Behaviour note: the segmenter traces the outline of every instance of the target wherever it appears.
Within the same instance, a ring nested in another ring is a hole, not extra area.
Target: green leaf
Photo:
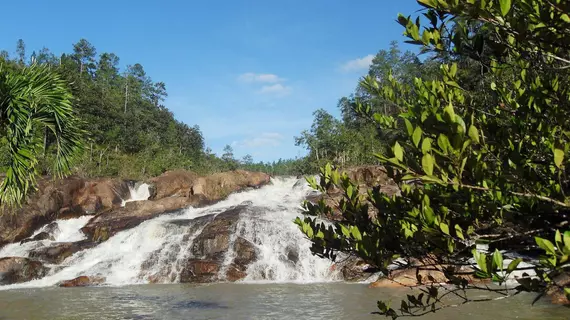
[[[479,134],[477,129],[475,126],[471,125],[469,128],[468,133],[469,136],[474,142],[479,143]]]
[[[431,154],[425,154],[422,158],[422,167],[424,171],[427,175],[433,175],[434,161],[434,160]]]
[[[500,4],[501,12],[502,16],[506,16],[509,12],[511,9],[511,0],[500,0]]]
[[[562,149],[558,148],[554,148],[553,153],[554,151],[554,159],[555,165],[559,168],[561,168],[564,157],[564,152]]]
[[[425,154],[431,151],[431,144],[432,140],[429,138],[424,138],[422,142],[422,153]]]
[[[420,140],[421,140],[422,130],[419,126],[417,126],[414,131],[412,136],[413,142],[416,147],[418,147]]]
[[[445,120],[450,123],[453,123],[455,120],[456,117],[453,106],[450,102],[444,109]]]
[[[457,223],[455,226],[455,228],[456,236],[462,240],[465,240],[462,229]]]
[[[503,257],[501,253],[496,249],[495,248],[495,252],[493,254],[493,262],[496,268],[500,269],[502,272],[503,268]]]
[[[565,247],[570,248],[570,231],[565,231],[564,234],[563,238],[564,240]]]
[[[555,249],[553,244],[549,240],[538,237],[535,237],[535,242],[536,240],[537,245],[549,254],[555,254]]]
[[[570,16],[569,18],[568,14],[564,13],[560,16],[561,20],[563,20],[565,22],[570,23]]]
[[[397,142],[396,142],[393,149],[395,157],[400,161],[403,161],[403,150],[399,143]]]
[[[362,236],[360,231],[357,226],[352,226],[351,229],[351,233],[353,238],[359,241],[362,241]]]
[[[442,222],[442,223],[439,224],[440,229],[444,234],[449,235],[449,228],[447,224]]]
[[[510,262],[507,268],[507,272],[510,273],[511,273],[517,268],[520,263],[521,261],[522,263],[522,258],[518,258]]]
[[[409,136],[412,136],[413,132],[414,131],[413,126],[409,120],[405,118],[404,119],[405,125]]]
[[[444,153],[448,153],[450,150],[449,150],[451,147],[450,142],[447,136],[443,134],[439,134],[437,141],[437,143],[439,147]]]

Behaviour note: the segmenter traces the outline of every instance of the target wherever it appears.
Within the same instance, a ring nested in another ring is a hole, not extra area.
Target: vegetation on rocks
[[[485,289],[506,297],[519,291],[548,292],[556,302],[569,303],[570,285],[568,281],[570,248],[570,203],[568,178],[570,142],[570,4],[565,1],[532,0],[510,1],[486,1],[418,0],[425,8],[422,18],[399,16],[398,21],[405,29],[408,42],[419,45],[428,56],[417,70],[430,70],[429,74],[415,74],[413,78],[403,77],[397,71],[365,77],[360,83],[362,94],[351,101],[351,109],[361,119],[374,125],[384,150],[376,149],[375,159],[386,168],[389,177],[398,184],[401,193],[391,196],[374,187],[363,196],[355,183],[328,164],[322,168],[319,182],[311,180],[313,188],[325,191],[335,186],[343,190],[343,198],[337,205],[343,217],[331,225],[320,222],[318,217],[329,215],[333,208],[324,202],[306,205],[306,217],[295,221],[313,244],[312,249],[315,254],[334,259],[338,252],[354,254],[387,274],[403,268],[414,259],[443,273],[451,287],[438,284],[415,273],[419,292],[394,306],[380,300],[378,313],[391,317],[423,314],[452,306],[447,298],[452,296],[464,303],[476,301],[468,292],[483,288],[469,280],[473,278],[488,279],[502,285],[512,272],[519,271],[518,286],[514,291],[501,287]],[[472,271],[458,272],[459,267],[475,260],[475,265]],[[488,253],[475,250],[477,244],[488,244]],[[518,268],[522,261],[531,264],[530,268]]]

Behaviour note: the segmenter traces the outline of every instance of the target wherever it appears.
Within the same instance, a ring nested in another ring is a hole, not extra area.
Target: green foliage
[[[0,127],[2,139],[3,159],[2,163],[5,168],[5,177],[0,185],[0,204],[5,205],[19,205],[30,190],[34,188],[37,176],[38,162],[42,152],[41,133],[51,134],[54,146],[53,151],[54,157],[51,168],[55,176],[60,176],[69,173],[72,159],[78,155],[82,148],[83,132],[80,128],[78,119],[72,107],[72,97],[64,80],[47,66],[34,64],[28,67],[20,68],[13,68],[0,61]],[[23,50],[23,43],[19,43],[19,50]]]
[[[503,256],[496,248],[525,252],[530,245],[547,253],[535,267],[539,279],[522,278],[518,281],[528,289],[540,290],[553,281],[553,273],[569,272],[562,233],[552,231],[567,224],[570,212],[568,153],[570,149],[570,24],[564,16],[570,9],[570,4],[562,1],[460,1],[422,0],[427,26],[422,28],[421,20],[402,16],[398,18],[410,43],[419,44],[440,66],[409,81],[389,72],[386,77],[365,77],[360,85],[368,99],[355,103],[354,110],[364,119],[373,119],[381,133],[387,147],[374,155],[401,189],[401,194],[390,197],[374,188],[364,197],[359,194],[357,185],[328,166],[322,168],[320,184],[310,183],[323,193],[334,184],[345,192],[338,206],[343,218],[330,224],[321,223],[318,217],[327,216],[331,209],[323,203],[306,205],[306,218],[295,221],[313,244],[312,249],[315,254],[334,259],[338,251],[354,254],[388,274],[388,266],[397,258],[419,258],[434,257],[438,265],[461,265],[473,256],[478,264],[474,275],[501,283],[521,262],[516,259],[505,267]],[[435,286],[431,285],[412,301],[403,302],[398,312],[383,301],[379,303],[380,313],[394,318],[400,315],[417,315],[426,310],[434,311],[446,306]],[[465,277],[446,270],[448,280],[462,290],[470,287]],[[488,243],[493,253],[485,254],[473,250],[476,243],[483,240]],[[374,104],[379,101],[394,107],[390,112],[379,110]]]

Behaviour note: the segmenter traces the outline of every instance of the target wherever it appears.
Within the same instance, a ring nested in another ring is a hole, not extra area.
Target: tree
[[[18,58],[18,62],[20,65],[24,65],[26,60],[26,50],[24,41],[21,39],[19,39],[17,43],[16,49],[16,53]]]
[[[55,152],[54,173],[59,176],[69,173],[72,160],[78,155],[82,148],[82,138],[83,132],[79,129],[77,116],[73,113],[71,96],[66,83],[46,66],[41,66],[36,64],[20,69],[9,69],[5,63],[0,62],[0,117],[2,134],[7,140],[7,148],[8,156],[6,174],[5,178],[0,185],[0,204],[5,205],[19,205],[30,189],[34,187],[37,174],[38,159],[42,150],[42,135],[44,127],[54,136],[56,148]]]
[[[388,266],[397,259],[417,259],[440,270],[455,287],[450,289],[417,277],[417,282],[428,286],[420,294],[411,295],[396,308],[382,301],[378,303],[379,313],[394,318],[405,315],[419,315],[451,306],[443,299],[450,293],[466,302],[478,301],[467,297],[466,292],[480,288],[470,283],[467,276],[492,280],[501,284],[522,260],[518,255],[534,254],[539,261],[528,259],[539,278],[520,277],[518,290],[565,292],[570,299],[570,284],[558,281],[570,273],[570,230],[565,232],[570,214],[570,179],[567,174],[570,167],[570,71],[570,3],[561,1],[526,0],[522,1],[464,1],[418,0],[426,9],[424,15],[429,25],[422,29],[421,20],[402,16],[397,19],[405,28],[410,42],[421,45],[424,52],[432,52],[443,61],[435,77],[417,77],[410,83],[391,74],[385,84],[375,77],[368,76],[359,83],[368,97],[392,102],[398,113],[381,113],[365,102],[355,105],[358,114],[374,121],[382,129],[396,130],[402,133],[388,137],[390,148],[376,156],[400,188],[401,195],[389,197],[376,188],[363,196],[354,182],[328,165],[322,169],[320,183],[310,180],[313,187],[324,192],[334,185],[344,190],[344,198],[337,204],[343,219],[330,223],[322,223],[317,218],[329,214],[332,209],[323,202],[317,205],[306,203],[306,217],[295,222],[313,243],[312,249],[315,254],[333,259],[340,252],[355,255],[389,275]],[[458,275],[458,266],[469,264],[470,258],[476,261],[475,271]],[[477,252],[476,243],[484,240],[489,244],[489,253]],[[489,289],[507,296],[512,294],[509,289]],[[473,76],[472,64],[478,64],[481,75]],[[504,255],[511,255],[512,262],[505,264]],[[483,91],[467,91],[466,87]],[[498,248],[508,251],[502,255]]]
[[[73,45],[73,52],[74,50],[73,58],[79,66],[79,71],[80,75],[83,74],[83,71],[88,71],[95,68],[95,61],[96,51],[95,47],[85,39],[80,39],[77,43]]]
[[[243,157],[242,162],[245,165],[249,165],[253,164],[253,157],[250,155],[248,154]]]

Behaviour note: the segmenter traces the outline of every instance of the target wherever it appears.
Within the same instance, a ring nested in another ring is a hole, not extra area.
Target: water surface
[[[363,284],[329,283],[325,284],[236,284],[221,283],[209,285],[145,285],[118,287],[72,288],[37,288],[0,291],[0,319],[148,319],[236,319],[289,319],[293,320],[312,319],[351,319],[358,320],[387,318],[371,314],[375,309],[376,299],[392,299],[399,304],[399,299],[411,291],[402,289],[371,289]],[[452,320],[512,319],[529,320],[533,319],[550,320],[570,319],[570,308],[552,306],[543,301],[531,306],[534,294],[522,294],[512,298],[493,302],[475,303],[444,310],[417,319],[426,320]]]

